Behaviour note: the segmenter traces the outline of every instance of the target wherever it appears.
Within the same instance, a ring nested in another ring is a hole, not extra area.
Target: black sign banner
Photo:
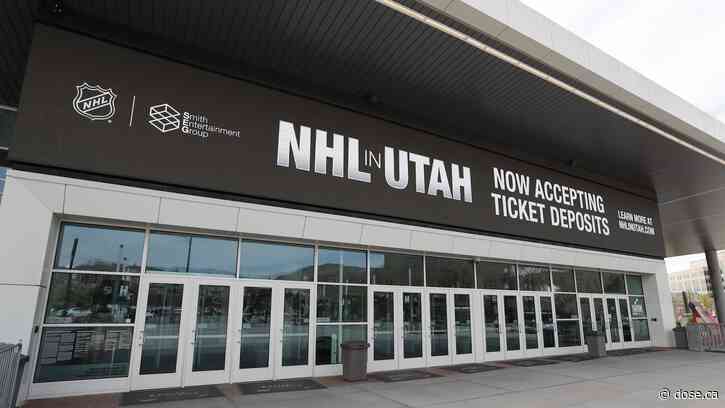
[[[46,26],[37,25],[18,116],[15,141],[9,156],[14,161],[220,192],[435,225],[657,257],[665,256],[656,202],[650,200],[504,156],[320,102],[230,78]]]

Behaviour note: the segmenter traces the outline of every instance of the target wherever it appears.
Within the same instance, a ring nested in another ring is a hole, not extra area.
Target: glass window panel
[[[630,300],[631,314],[632,318],[640,318],[647,317],[645,302],[645,298],[640,296],[630,296],[629,299]]]
[[[518,265],[520,290],[527,291],[550,291],[551,287],[550,280],[549,268],[546,266]]]
[[[506,336],[506,347],[508,351],[520,350],[520,339],[517,297],[515,296],[504,296],[503,304],[504,308],[504,313]]]
[[[471,323],[470,296],[467,294],[454,294],[454,305],[456,354],[460,355],[472,353],[472,332]]]
[[[173,272],[187,272],[190,246],[190,237],[186,235],[174,234],[168,234],[152,232],[149,238],[149,246],[147,260],[147,270]]]
[[[152,232],[149,239],[147,270],[159,271],[236,276],[237,249],[238,240],[230,239],[157,232]]]
[[[306,289],[285,288],[284,297],[284,307],[282,341],[282,367],[305,365],[309,365],[309,329],[310,307],[310,290]]]
[[[433,287],[474,288],[474,274],[473,261],[467,260],[445,258],[433,257],[425,257],[426,267],[425,273],[426,277],[426,286]]]
[[[538,328],[535,303],[535,296],[523,296],[522,298],[524,331],[525,345],[527,349],[534,349],[538,348]]]
[[[431,356],[443,356],[448,355],[448,339],[447,296],[446,294],[442,294],[430,293],[430,316],[431,346]]]
[[[395,358],[394,307],[394,293],[390,292],[374,291],[373,298],[374,303],[373,308],[374,317],[373,338],[373,360],[391,360]]]
[[[650,340],[650,337],[648,323],[648,319],[632,319],[632,328],[634,335],[634,341],[646,341]]]
[[[591,314],[591,306],[590,299],[586,297],[579,298],[580,302],[583,330],[585,336],[590,335],[594,330]]]
[[[226,365],[227,323],[229,300],[229,286],[222,286],[200,285],[197,305],[196,324],[194,343],[193,371],[203,371],[224,370]]]
[[[628,294],[633,295],[644,295],[641,276],[637,275],[626,275]]]
[[[477,285],[479,289],[491,289],[514,290],[518,289],[516,273],[516,265],[502,263],[481,261],[476,263],[476,273]]]
[[[577,319],[580,317],[578,315],[577,298],[575,294],[554,294],[555,302],[555,307],[557,319]]]
[[[559,292],[576,292],[575,284],[574,275],[574,270],[570,268],[552,267],[553,290]]]
[[[625,285],[624,274],[620,273],[610,272],[602,272],[602,277],[604,288],[605,293],[626,294]]]
[[[192,236],[188,270],[189,273],[198,274],[206,274],[236,276],[238,240],[210,237],[196,236]]]
[[[318,282],[325,282],[354,283],[367,283],[367,254],[363,251],[349,250],[330,248],[320,248],[318,254]]]
[[[423,348],[422,343],[423,337],[422,314],[422,295],[419,293],[413,293],[403,292],[403,344],[404,358],[418,358],[423,356]]]
[[[135,273],[140,272],[142,255],[144,243],[144,231],[138,230],[89,226],[73,224],[63,224],[60,236],[55,262],[55,268],[62,269],[67,269]]]
[[[542,325],[543,335],[543,342],[545,348],[556,347],[555,339],[556,333],[553,314],[551,297],[547,296],[545,297],[540,297],[540,305]]]
[[[341,344],[348,341],[367,341],[367,325],[361,324],[359,325],[318,325],[316,332],[316,365],[342,364]]]
[[[45,323],[50,324],[77,323],[134,323],[139,281],[139,276],[117,275],[105,275],[66,273],[55,272],[52,277],[45,318]]]
[[[242,245],[240,261],[240,278],[259,279],[290,280],[297,281],[312,281],[314,277],[314,247],[308,246],[255,241],[242,241]]]
[[[484,295],[484,315],[486,352],[496,352],[500,351],[500,331],[498,305],[498,296],[494,295]]]
[[[150,283],[149,289],[144,327],[140,374],[159,374],[176,372],[180,325],[182,313],[183,285],[167,283]]]
[[[596,325],[597,331],[601,332],[605,336],[605,341],[609,341],[608,338],[604,318],[604,310],[603,299],[599,298],[592,299],[594,308],[594,314],[596,321]]]
[[[69,381],[121,377],[128,377],[133,327],[85,327],[63,328],[53,327],[44,329],[41,341],[35,375],[35,382]]]
[[[418,255],[413,255],[389,253],[382,253],[370,252],[370,274],[371,284],[395,285],[404,286],[423,286],[424,282],[423,273],[423,257]]]
[[[317,291],[317,323],[344,322],[363,322],[367,321],[367,288],[362,286],[332,285],[319,284]]]
[[[262,287],[244,287],[243,303],[239,369],[269,367],[271,323],[272,288]]]
[[[579,320],[557,320],[557,325],[558,339],[559,347],[580,346],[581,342],[579,324]]]
[[[623,339],[626,343],[632,341],[631,330],[631,326],[629,317],[628,306],[626,299],[619,299],[619,304],[622,323]]]
[[[589,293],[602,293],[602,285],[599,271],[581,270],[576,270],[576,278],[577,288],[578,292]]]

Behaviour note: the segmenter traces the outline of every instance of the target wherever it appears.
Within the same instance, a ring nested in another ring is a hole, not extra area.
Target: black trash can
[[[677,327],[673,328],[675,343],[675,347],[679,349],[688,349],[687,331],[685,327],[682,327],[680,323],[677,323]]]
[[[342,350],[343,370],[343,378],[347,381],[360,381],[366,379],[367,369],[367,351],[369,344],[364,341],[348,341],[341,345]]]

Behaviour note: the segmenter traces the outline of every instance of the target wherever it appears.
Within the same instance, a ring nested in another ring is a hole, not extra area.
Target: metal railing
[[[22,347],[22,343],[14,344],[10,344],[0,343],[0,408],[11,408],[15,407],[19,387],[21,379],[23,366],[27,358],[21,354]]]
[[[699,351],[725,350],[725,324],[709,323],[704,324],[690,324],[686,326],[688,347],[690,350]]]

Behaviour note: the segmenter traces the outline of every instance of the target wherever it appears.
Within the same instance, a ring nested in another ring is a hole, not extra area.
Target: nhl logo
[[[93,87],[87,83],[83,83],[82,85],[76,86],[77,93],[73,101],[73,108],[79,114],[91,120],[106,120],[111,118],[115,113],[115,100],[117,96],[111,89],[104,89],[97,85]]]

